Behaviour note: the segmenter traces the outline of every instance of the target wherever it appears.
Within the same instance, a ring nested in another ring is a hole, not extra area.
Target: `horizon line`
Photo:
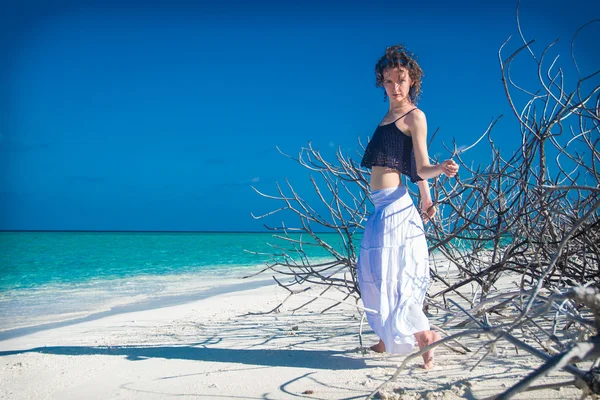
[[[0,232],[58,232],[75,232],[98,233],[102,232],[105,233],[281,233],[286,233],[282,231],[272,231],[268,230],[264,231],[246,231],[242,230],[238,231],[225,230],[221,231],[208,230],[204,231],[180,230],[46,230],[42,229],[22,230],[0,229]],[[312,232],[316,234],[329,233],[338,233],[336,232]],[[302,233],[309,234],[306,232],[298,232],[296,231],[288,233]]]

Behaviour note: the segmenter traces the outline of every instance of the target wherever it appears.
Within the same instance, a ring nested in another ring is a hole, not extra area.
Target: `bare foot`
[[[437,332],[431,331],[424,331],[416,334],[415,335],[420,349],[422,349],[442,339]],[[434,349],[425,352],[422,356],[424,361],[423,369],[430,369],[434,366],[433,362],[434,358]]]
[[[378,353],[384,353],[386,350],[384,342],[380,339],[378,343],[377,344],[370,347],[371,350]]]

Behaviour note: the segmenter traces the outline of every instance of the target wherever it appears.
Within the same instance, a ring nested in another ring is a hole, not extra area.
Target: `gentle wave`
[[[166,275],[140,275],[133,277],[106,279],[98,279],[68,284],[47,284],[30,288],[7,290],[0,293],[0,331],[80,317],[99,312],[109,310],[117,306],[142,302],[151,299],[181,296],[197,293],[230,282],[241,281],[242,277],[259,271],[262,266],[239,266],[235,269],[208,270],[201,273],[185,273]]]

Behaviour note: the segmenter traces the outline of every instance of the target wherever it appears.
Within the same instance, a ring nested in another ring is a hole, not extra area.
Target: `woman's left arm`
[[[419,190],[421,201],[421,207],[422,215],[424,222],[434,218],[437,210],[433,205],[433,202],[431,196],[429,184],[427,180],[422,180],[417,182]]]
[[[406,122],[409,126],[412,139],[413,146],[416,165],[417,173],[422,179],[429,179],[444,174],[449,177],[455,176],[459,167],[454,161],[450,159],[446,160],[439,164],[434,165],[430,164],[427,147],[427,124],[425,114],[418,109],[407,116]]]
[[[410,129],[413,145],[417,174],[424,180],[418,181],[418,185],[421,198],[421,209],[424,222],[434,218],[437,210],[432,201],[429,185],[427,179],[435,177],[443,173],[450,177],[454,176],[458,170],[458,165],[452,160],[447,160],[440,164],[434,165],[430,165],[427,146],[427,124],[425,114],[418,109],[409,115],[406,121]]]

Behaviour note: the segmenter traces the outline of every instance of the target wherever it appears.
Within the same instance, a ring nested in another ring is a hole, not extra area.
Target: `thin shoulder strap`
[[[417,107],[416,107],[412,109],[411,110],[404,114],[393,122],[394,123],[401,119],[413,111],[417,109]]]

